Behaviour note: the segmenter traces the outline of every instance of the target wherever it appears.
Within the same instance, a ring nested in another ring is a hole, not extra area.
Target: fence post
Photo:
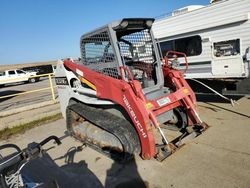
[[[51,74],[49,74],[49,79],[51,91],[53,101],[55,102],[56,101],[54,91],[53,82],[52,84]]]

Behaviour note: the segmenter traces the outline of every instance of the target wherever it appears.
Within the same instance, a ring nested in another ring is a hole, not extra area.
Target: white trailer
[[[190,6],[174,11],[170,16],[159,19],[157,19],[153,25],[153,31],[156,39],[158,39],[160,48],[163,55],[169,50],[180,51],[186,53],[189,61],[189,68],[185,76],[188,78],[215,79],[243,79],[249,77],[249,66],[250,56],[249,52],[250,44],[250,0],[224,0],[205,6]],[[180,69],[184,68],[184,64],[180,64]]]

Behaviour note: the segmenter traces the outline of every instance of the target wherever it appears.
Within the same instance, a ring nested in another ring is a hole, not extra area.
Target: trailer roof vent
[[[217,3],[218,2],[223,0],[210,0],[210,4]]]
[[[192,5],[190,6],[184,7],[173,11],[172,14],[172,16],[175,16],[185,13],[195,10],[205,7],[206,6],[200,5]]]

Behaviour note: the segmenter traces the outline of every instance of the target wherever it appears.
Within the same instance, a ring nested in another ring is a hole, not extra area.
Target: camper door
[[[225,77],[239,77],[241,76],[245,73],[243,59],[240,52],[240,39],[232,39],[234,40],[229,40],[213,42],[212,49],[212,55],[213,59],[212,64],[212,73],[214,76]]]

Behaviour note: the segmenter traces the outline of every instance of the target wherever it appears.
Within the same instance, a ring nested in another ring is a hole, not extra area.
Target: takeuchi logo
[[[139,130],[143,137],[143,138],[147,138],[147,135],[144,130],[136,115],[129,102],[125,95],[123,95],[123,100],[132,118],[132,119],[136,126]]]

